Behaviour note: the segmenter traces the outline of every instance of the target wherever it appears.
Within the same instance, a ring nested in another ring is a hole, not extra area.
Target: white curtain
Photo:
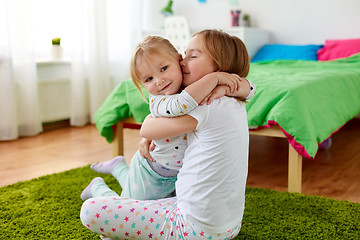
[[[79,13],[82,20],[74,24],[75,29],[72,41],[75,43],[73,51],[74,55],[72,59],[72,87],[71,124],[77,126],[82,126],[89,122],[94,123],[93,116],[97,110],[114,87],[119,81],[123,80],[129,76],[129,64],[131,53],[135,43],[139,41],[142,34],[141,27],[141,0],[131,1],[124,1],[110,0],[106,1],[92,0],[87,1],[83,0]]]
[[[1,8],[2,23],[0,31],[2,35],[0,59],[0,69],[1,73],[0,78],[0,96],[1,100],[0,115],[0,140],[10,140],[15,139],[19,136],[28,136],[37,134],[42,131],[42,126],[40,120],[40,112],[37,91],[36,67],[32,49],[31,13],[28,11],[29,7],[29,2],[25,0],[19,0],[7,1],[1,0]]]
[[[112,89],[110,75],[108,52],[106,6],[108,2],[104,1],[91,0],[81,2],[82,7],[77,9],[79,9],[80,21],[76,22],[74,26],[75,29],[72,41],[75,43],[73,51],[74,56],[72,59],[72,78],[71,87],[72,91],[71,102],[71,125],[80,126],[87,124],[90,120],[92,123],[92,116]]]
[[[77,17],[67,28],[71,33],[67,40],[67,52],[71,52],[70,56],[72,73],[71,78],[71,109],[70,124],[76,126],[82,126],[93,121],[92,117],[114,87],[121,81],[129,77],[129,64],[131,52],[135,45],[140,39],[142,34],[141,29],[141,0],[129,1],[107,0],[77,0],[71,1],[71,10],[76,12]],[[42,131],[41,117],[38,99],[37,88],[36,60],[32,43],[37,39],[32,32],[32,4],[40,0],[0,0],[0,30],[1,34],[0,43],[0,140],[8,140],[15,139],[21,136],[35,135]],[[54,4],[65,3],[54,0]],[[63,17],[67,17],[65,12]]]

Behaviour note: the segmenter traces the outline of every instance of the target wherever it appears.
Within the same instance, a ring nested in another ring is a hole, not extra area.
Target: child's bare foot
[[[126,165],[125,158],[121,156],[119,156],[112,159],[113,160],[105,161],[106,162],[95,163],[91,165],[91,169],[97,172],[105,174],[112,174],[113,169],[119,164],[123,164],[124,162]]]
[[[83,201],[87,200],[88,199],[93,197],[91,193],[91,187],[92,187],[94,183],[98,182],[102,182],[105,183],[103,179],[101,177],[97,177],[93,179],[90,183],[83,191],[80,196]]]

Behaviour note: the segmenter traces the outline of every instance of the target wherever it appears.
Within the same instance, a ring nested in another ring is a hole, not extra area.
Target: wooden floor
[[[22,138],[16,141],[0,142],[0,186],[6,185],[25,180],[86,165],[98,161],[104,161],[111,158],[111,147],[99,133],[93,125],[79,128],[75,127],[68,127],[47,131],[37,136]],[[323,196],[341,200],[347,200],[360,203],[360,119],[354,119],[332,136],[333,144],[329,150],[319,152],[314,160],[303,159],[303,184],[302,193]],[[250,136],[250,149],[249,170],[247,186],[268,188],[283,191],[287,191],[287,155],[288,145],[286,139],[255,136]],[[140,138],[137,130],[125,129],[125,156],[129,162],[133,154],[137,149]]]

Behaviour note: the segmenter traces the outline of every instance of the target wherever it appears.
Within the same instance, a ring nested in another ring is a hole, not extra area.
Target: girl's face
[[[181,56],[179,53],[179,58],[170,57],[166,58],[163,56],[158,55],[142,61],[139,69],[141,82],[151,95],[170,95],[178,93],[182,85],[182,75],[181,68],[179,62],[181,60]]]
[[[181,62],[182,69],[183,73],[183,86],[187,86],[195,82],[207,74],[215,71],[216,70],[214,62],[209,54],[205,50],[203,42],[202,37],[197,35],[190,39],[188,46],[186,50],[186,56]]]

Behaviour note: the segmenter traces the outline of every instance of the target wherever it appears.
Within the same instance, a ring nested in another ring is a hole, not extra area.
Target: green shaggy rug
[[[50,175],[0,188],[0,239],[99,239],[99,237],[88,230],[80,223],[79,214],[82,203],[80,193],[95,176],[102,176],[111,188],[120,193],[121,189],[113,176],[97,174],[87,166],[56,174]],[[343,201],[338,201],[321,197],[309,196],[249,187],[246,194],[246,206],[242,229],[236,239],[360,239],[360,204]]]

